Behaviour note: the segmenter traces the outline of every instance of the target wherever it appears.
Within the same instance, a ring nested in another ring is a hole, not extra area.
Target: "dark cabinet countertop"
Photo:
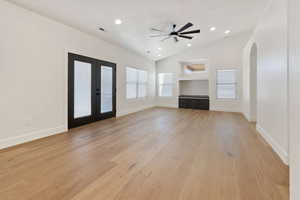
[[[181,95],[180,94],[179,99],[209,99],[209,96],[207,95]]]

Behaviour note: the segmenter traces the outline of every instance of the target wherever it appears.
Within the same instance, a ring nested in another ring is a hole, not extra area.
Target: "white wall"
[[[0,1],[0,11],[1,15],[0,22],[0,89],[1,93],[0,104],[0,109],[1,113],[0,118],[1,125],[0,142],[0,148],[64,131],[67,125],[67,51],[117,63],[117,114],[118,116],[152,106],[154,105],[155,91],[155,63],[125,49],[115,46],[69,27],[16,6],[4,1]],[[150,74],[149,95],[148,99],[128,101],[125,98],[125,66],[129,66],[146,69]]]
[[[209,95],[209,81],[207,80],[181,80],[180,79],[179,84],[180,95]]]
[[[156,69],[157,73],[174,73],[175,77],[175,82],[174,93],[173,97],[168,98],[164,97],[157,98],[157,104],[160,106],[174,107],[178,107],[177,97],[179,94],[178,78],[179,79],[181,75],[180,61],[193,60],[206,59],[208,60],[209,76],[208,74],[209,82],[210,108],[212,110],[226,111],[237,112],[242,112],[242,52],[244,47],[246,43],[250,37],[250,33],[246,32],[236,36],[229,37],[206,46],[192,47],[188,50],[174,56],[158,61],[156,65]],[[215,85],[216,69],[219,68],[237,68],[238,100],[217,100],[216,97],[216,83]]]
[[[300,200],[300,137],[300,94],[299,90],[300,84],[300,37],[299,39],[300,31],[300,12],[299,14],[300,0],[289,0],[289,43],[290,47],[289,54],[289,73],[290,103],[289,101],[290,109],[290,171],[290,200]]]
[[[257,48],[256,44],[253,44],[250,54],[250,88],[250,116],[252,121],[255,122],[256,122],[257,118],[257,61],[258,63],[257,54]]]
[[[288,94],[288,73],[287,56],[287,0],[272,0],[264,14],[254,34],[254,41],[257,45],[258,49],[258,99],[257,126],[258,130],[266,140],[270,143],[273,148],[280,156],[285,163],[288,163]],[[247,85],[247,84],[243,89],[248,90]]]

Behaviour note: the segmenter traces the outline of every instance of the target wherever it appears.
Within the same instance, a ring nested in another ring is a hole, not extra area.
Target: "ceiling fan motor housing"
[[[189,22],[186,24],[177,31],[175,31],[176,27],[176,24],[173,24],[173,30],[168,35],[164,34],[153,36],[154,37],[166,37],[160,41],[165,41],[165,40],[173,37],[175,42],[179,42],[178,37],[180,38],[189,39],[193,39],[193,37],[192,36],[188,36],[186,35],[200,33],[200,29],[196,30],[189,31],[183,32],[194,25],[190,22]],[[163,31],[153,28],[150,30],[160,31],[158,32],[163,32]]]

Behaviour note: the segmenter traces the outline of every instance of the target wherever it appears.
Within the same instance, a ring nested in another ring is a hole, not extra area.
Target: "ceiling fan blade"
[[[154,28],[150,28],[151,31],[155,31],[158,32],[165,33],[165,31]]]
[[[184,32],[179,33],[182,35],[189,34],[193,34],[200,33],[200,30],[194,30],[190,31]]]
[[[178,30],[177,32],[181,32],[193,26],[193,24],[189,22],[190,23],[188,23]]]
[[[168,36],[170,34],[159,34],[155,35],[151,35],[148,37],[159,37]]]
[[[194,37],[188,36],[179,35],[178,37],[189,39],[192,39]]]
[[[163,42],[168,39],[172,37],[170,36],[167,37],[161,40],[161,42]]]
[[[179,41],[177,37],[172,37],[174,38],[174,42],[178,42]]]

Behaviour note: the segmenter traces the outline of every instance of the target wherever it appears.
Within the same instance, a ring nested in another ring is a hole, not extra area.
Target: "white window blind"
[[[138,97],[141,98],[146,97],[147,95],[147,90],[148,76],[147,72],[142,70],[138,70]]]
[[[225,70],[217,70],[217,82],[216,80],[217,86],[217,99],[236,99],[237,97],[237,91],[236,74],[236,70],[234,69],[227,70],[227,69]]]
[[[158,75],[159,91],[159,96],[164,97],[169,97],[173,96],[173,74],[171,73],[159,73]]]
[[[147,90],[148,78],[148,74],[146,71],[142,70],[134,69],[136,68],[127,67],[126,70],[126,98],[129,99],[142,98],[147,96]]]
[[[127,67],[126,70],[126,95],[127,99],[132,99],[137,98],[137,82],[138,80],[137,71],[136,69]]]

